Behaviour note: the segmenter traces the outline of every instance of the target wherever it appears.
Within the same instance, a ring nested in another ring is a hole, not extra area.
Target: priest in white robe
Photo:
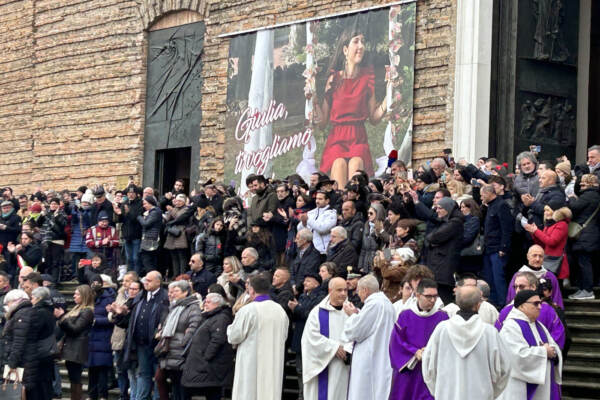
[[[460,400],[467,399],[490,400],[497,398],[504,389],[508,381],[509,363],[497,330],[491,325],[483,322],[477,311],[482,300],[481,291],[475,286],[463,286],[456,291],[456,301],[460,310],[450,320],[441,322],[434,331],[423,353],[422,360],[422,369],[424,381],[436,400]]]
[[[514,306],[503,325],[500,336],[510,362],[510,377],[506,388],[499,399],[506,400],[525,399],[532,400],[559,400],[562,371],[562,356],[560,348],[554,340],[545,326],[537,321],[542,302],[538,294],[531,290],[522,290],[515,296]]]
[[[391,386],[392,369],[390,364],[389,349],[390,336],[394,325],[395,315],[394,307],[388,298],[380,291],[377,279],[369,274],[358,281],[358,293],[365,305],[360,311],[347,301],[344,305],[344,310],[349,316],[345,323],[342,341],[355,343],[352,355],[351,373],[347,400],[383,400],[388,399]]]
[[[309,313],[301,340],[302,349],[303,381],[304,386],[303,395],[303,400],[345,400],[347,396],[348,382],[350,370],[349,360],[350,356],[348,350],[351,350],[351,344],[342,342],[341,336],[348,316],[342,309],[343,305],[347,298],[347,288],[344,279],[337,277],[329,280],[328,295]]]
[[[268,294],[271,282],[266,276],[260,274],[250,277],[248,291],[253,301],[244,306],[236,313],[234,321],[227,329],[227,335],[229,343],[237,346],[234,380],[232,392],[232,400],[280,400],[282,395],[285,342],[287,337],[289,320],[283,308],[277,303],[271,300]]]

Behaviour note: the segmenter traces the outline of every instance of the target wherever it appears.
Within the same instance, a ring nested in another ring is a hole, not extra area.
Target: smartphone
[[[472,179],[471,180],[471,185],[474,187],[479,187],[482,185],[474,178]]]
[[[411,169],[407,169],[407,179],[412,180],[414,179],[413,170]]]

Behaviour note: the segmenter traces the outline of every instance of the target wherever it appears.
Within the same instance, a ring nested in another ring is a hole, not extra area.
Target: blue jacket
[[[71,216],[71,238],[69,250],[71,252],[87,253],[89,249],[87,247],[85,241],[85,234],[87,230],[91,225],[91,216],[92,212],[91,209],[84,210],[76,207],[72,207]]]
[[[480,231],[480,218],[470,214],[465,216],[464,229],[463,235],[462,248],[469,247],[467,246],[471,245],[479,233]]]
[[[191,279],[192,284],[194,291],[201,294],[204,299],[208,293],[209,286],[217,282],[217,277],[204,266],[201,271],[191,271],[187,272]]]
[[[511,244],[511,237],[514,225],[514,221],[508,205],[502,198],[497,197],[487,205],[487,211],[484,224],[485,248],[485,254],[491,254],[501,251],[507,254],[509,253]]]
[[[533,219],[538,228],[543,229],[544,225],[543,214],[544,216],[544,206],[549,205],[554,211],[566,205],[566,197],[564,191],[557,185],[541,188],[539,192],[539,197],[537,197],[534,203],[529,206],[529,214]]]
[[[88,366],[112,366],[113,358],[112,359],[111,338],[113,330],[113,323],[108,320],[108,314],[105,307],[115,301],[116,293],[113,288],[105,288],[99,296],[95,299],[94,310],[94,322],[89,334],[89,343]]]

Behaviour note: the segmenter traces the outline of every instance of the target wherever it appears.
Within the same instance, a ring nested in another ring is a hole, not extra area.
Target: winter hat
[[[450,214],[455,207],[457,206],[456,202],[452,199],[448,197],[442,197],[439,201],[438,199],[437,205],[445,210]]]
[[[571,175],[571,166],[570,162],[566,161],[568,162],[562,162],[558,163],[555,167],[555,171],[559,171],[560,170],[564,175],[569,176]]]
[[[518,308],[521,305],[527,302],[530,298],[535,296],[539,296],[539,295],[536,291],[530,290],[520,290],[516,295],[514,299],[514,308]]]
[[[158,203],[155,197],[153,196],[148,196],[144,197],[144,200],[154,206],[158,206]]]
[[[184,204],[187,200],[187,196],[184,194],[178,194],[175,198],[176,200],[180,200],[184,202]]]
[[[92,191],[88,189],[84,194],[81,199],[81,202],[86,202],[90,204],[93,204],[95,201],[94,195],[93,195]]]
[[[314,278],[319,284],[322,284],[322,279],[320,275],[317,273],[312,272],[305,274],[305,278],[308,277]]]
[[[109,220],[109,217],[107,213],[103,210],[98,213],[98,218],[97,216],[98,221]]]
[[[42,211],[42,207],[40,203],[33,203],[30,207],[30,211],[34,213],[40,213]]]

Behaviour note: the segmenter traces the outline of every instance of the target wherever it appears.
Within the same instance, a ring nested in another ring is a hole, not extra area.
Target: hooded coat
[[[600,193],[597,188],[589,188],[581,192],[578,198],[569,202],[569,206],[573,214],[573,221],[583,225],[592,215],[600,203]],[[578,239],[573,242],[573,251],[592,252],[600,249],[600,230],[598,222],[600,219],[600,210],[594,218],[582,231]]]
[[[111,337],[113,329],[113,323],[109,321],[106,306],[114,302],[116,297],[115,289],[109,288],[104,288],[101,293],[96,296],[94,307],[94,322],[89,335],[89,343],[88,366],[92,367],[99,366],[112,366],[112,360]]]
[[[545,225],[543,230],[539,229],[532,234],[535,243],[541,245],[544,249],[545,256],[554,256],[558,257],[563,256],[562,262],[560,268],[556,273],[558,279],[564,279],[569,277],[569,267],[568,260],[565,253],[565,249],[568,237],[568,226],[569,220],[567,216],[571,214],[567,208],[560,208],[554,212],[552,222]]]
[[[455,206],[445,219],[441,220],[438,224],[426,237],[425,243],[426,253],[426,265],[434,272],[436,281],[441,284],[454,286],[454,273],[458,267],[460,262],[460,253],[462,244],[464,224],[462,215],[459,209]]]

